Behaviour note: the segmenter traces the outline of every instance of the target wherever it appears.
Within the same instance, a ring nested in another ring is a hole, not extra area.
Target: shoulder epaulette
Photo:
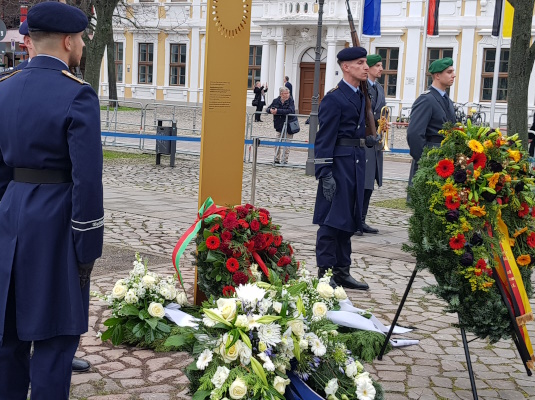
[[[338,85],[336,86],[327,93],[331,93],[338,89]]]
[[[426,91],[422,92],[422,96],[423,95],[430,93],[430,90],[424,90]]]
[[[8,79],[9,78],[20,72],[21,72],[21,70],[17,70],[5,76],[0,78],[0,82],[1,82]]]
[[[76,81],[81,84],[88,84],[88,82],[86,82],[83,80],[77,77],[70,72],[66,70],[62,70],[62,73],[66,76]]]

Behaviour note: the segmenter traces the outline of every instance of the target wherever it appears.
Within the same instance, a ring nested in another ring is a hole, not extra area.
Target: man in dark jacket
[[[289,128],[290,121],[297,120],[297,117],[293,116],[287,118],[287,114],[295,114],[295,107],[294,102],[287,87],[284,86],[279,89],[280,96],[278,97],[267,107],[266,112],[273,115],[274,128],[278,133],[278,140],[281,142],[286,142],[293,139],[293,133]],[[286,146],[277,146],[275,150],[275,158],[274,163],[278,164],[282,163],[287,165],[290,149]],[[284,129],[285,124],[287,121],[287,127]]]
[[[263,85],[261,85],[260,81],[257,81],[255,85],[254,92],[255,96],[253,100],[253,105],[256,104],[256,108],[255,121],[258,122],[262,122],[260,117],[264,106],[265,106],[266,102],[265,93],[268,89],[267,84]]]
[[[350,275],[351,257],[351,238],[361,221],[364,192],[365,168],[365,100],[359,88],[360,82],[366,81],[368,69],[366,61],[366,49],[359,47],[349,47],[340,51],[337,56],[339,64],[343,74],[343,78],[334,89],[324,96],[319,109],[319,127],[314,145],[315,161],[315,175],[319,182],[313,219],[313,223],[319,225],[316,246],[316,255],[319,277],[323,276],[330,267],[333,271],[333,279],[336,284],[351,289],[367,290],[369,285],[357,281]]]
[[[293,89],[292,85],[289,81],[289,77],[287,76],[285,76],[284,82],[284,86],[288,88],[289,89],[290,97],[294,98],[293,97]]]

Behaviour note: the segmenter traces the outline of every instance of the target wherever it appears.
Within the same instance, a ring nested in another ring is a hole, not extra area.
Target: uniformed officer
[[[2,123],[0,136],[0,188],[6,188],[0,206],[0,400],[25,399],[31,382],[32,400],[68,399],[72,362],[80,337],[88,328],[89,280],[94,261],[101,256],[103,240],[102,152],[100,140],[100,110],[97,96],[92,88],[68,72],[69,68],[79,66],[84,44],[81,36],[88,23],[86,15],[80,9],[57,2],[43,2],[32,7],[28,14],[29,32],[37,54],[27,67],[4,78],[0,83],[0,119]],[[33,353],[30,360],[30,348],[33,341]]]
[[[323,97],[319,110],[319,128],[314,144],[315,160],[315,175],[319,182],[313,219],[313,223],[320,225],[317,233],[316,252],[318,276],[322,277],[329,268],[333,268],[333,279],[336,284],[347,288],[367,290],[369,285],[357,281],[350,275],[351,255],[351,238],[360,223],[364,192],[365,166],[365,100],[359,88],[360,82],[366,81],[368,69],[366,61],[366,49],[359,47],[349,47],[340,51],[337,56],[343,77],[336,87]]]
[[[375,182],[381,187],[383,174],[383,155],[381,142],[370,148],[366,146],[366,164],[365,185],[361,224],[355,234],[359,236],[363,233],[377,234],[379,230],[370,226],[365,222],[369,206],[371,196],[374,190]],[[367,55],[367,63],[369,67],[367,84],[376,126],[378,128],[378,121],[381,116],[381,110],[386,104],[384,89],[377,80],[381,77],[383,69],[381,56],[376,54]]]
[[[18,64],[17,66],[10,70],[0,73],[0,78],[8,75],[17,70],[23,69],[28,63],[31,58],[35,56],[35,52],[32,45],[30,36],[29,35],[27,21],[24,21],[19,28],[19,33],[24,36],[24,44],[28,51],[29,59],[26,60]]]
[[[444,137],[438,133],[442,128],[444,123],[448,122],[455,123],[455,113],[453,104],[446,91],[453,83],[456,75],[453,66],[453,60],[448,57],[433,61],[427,70],[433,75],[433,81],[431,86],[417,98],[412,107],[409,124],[407,132],[407,140],[410,150],[410,155],[413,157],[409,179],[409,186],[412,182],[412,179],[418,167],[418,162],[423,152],[425,146],[439,147]]]

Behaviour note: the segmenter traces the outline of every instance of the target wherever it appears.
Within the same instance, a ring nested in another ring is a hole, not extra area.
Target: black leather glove
[[[332,175],[332,173],[329,173],[328,175],[322,178],[321,179],[323,194],[327,201],[332,202],[336,189],[336,183]]]
[[[86,286],[86,284],[88,284],[90,280],[90,276],[94,265],[94,260],[93,262],[82,264],[78,264],[78,268],[80,281],[80,287],[82,288]]]
[[[376,145],[378,141],[378,137],[377,135],[373,136],[374,135],[367,135],[365,139],[365,143],[366,147],[370,148],[375,146]]]

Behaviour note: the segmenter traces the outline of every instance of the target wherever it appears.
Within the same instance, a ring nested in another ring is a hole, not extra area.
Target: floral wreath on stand
[[[494,132],[487,127],[473,126],[469,120],[466,126],[445,125],[443,130],[439,132],[445,136],[440,148],[426,150],[420,161],[418,171],[409,190],[414,213],[410,220],[409,237],[411,243],[403,248],[416,257],[418,266],[432,272],[438,284],[426,289],[448,302],[447,312],[458,313],[459,325],[481,338],[489,338],[491,342],[510,337],[512,326],[508,311],[496,285],[497,275],[506,254],[505,248],[510,248],[507,264],[517,264],[519,272],[517,283],[525,287],[525,300],[532,295],[531,276],[535,259],[535,202],[533,190],[534,181],[527,154],[522,148],[517,134],[506,138],[497,128]],[[534,319],[530,311],[519,324]]]

